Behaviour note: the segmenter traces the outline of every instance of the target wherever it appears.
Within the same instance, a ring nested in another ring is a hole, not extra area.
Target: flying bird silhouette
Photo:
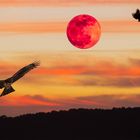
[[[132,13],[133,18],[134,18],[138,20],[140,23],[140,10],[138,8],[135,13]]]
[[[15,91],[11,85],[16,81],[23,77],[23,76],[31,70],[35,68],[40,65],[40,62],[36,61],[38,62],[34,62],[22,68],[18,71],[11,77],[5,80],[0,80],[0,89],[4,88],[4,89],[1,95],[0,96],[0,97],[8,94]]]

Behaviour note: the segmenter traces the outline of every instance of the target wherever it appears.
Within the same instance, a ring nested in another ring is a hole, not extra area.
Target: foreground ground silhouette
[[[53,111],[50,113],[44,113],[28,114],[12,118],[12,117],[1,116],[0,119],[0,139],[3,140],[59,140],[140,140],[140,108],[126,108],[128,109],[122,108],[115,108],[111,110],[91,109],[71,109],[68,111],[58,111],[60,112]]]

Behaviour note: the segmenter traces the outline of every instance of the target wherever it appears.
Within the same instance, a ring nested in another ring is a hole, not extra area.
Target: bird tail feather
[[[1,90],[4,86],[5,80],[0,80],[0,88]]]
[[[1,95],[0,96],[3,96],[15,91],[13,87],[10,85],[9,87],[5,87]]]

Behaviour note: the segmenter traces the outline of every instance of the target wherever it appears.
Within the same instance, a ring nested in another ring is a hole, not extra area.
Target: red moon
[[[72,20],[68,23],[67,30],[67,36],[69,40],[71,43],[72,44],[76,47],[81,49],[85,49],[93,47],[99,40],[101,33],[101,28],[99,22],[92,16],[84,14],[80,15],[79,15],[71,19]]]

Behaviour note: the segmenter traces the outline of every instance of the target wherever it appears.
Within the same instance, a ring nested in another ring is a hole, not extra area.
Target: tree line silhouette
[[[0,117],[0,139],[3,140],[44,140],[88,140],[140,140],[140,108],[115,108],[111,109],[71,109],[67,111],[61,110],[63,111],[54,111],[47,113],[26,114],[15,117],[8,117],[4,115]]]

